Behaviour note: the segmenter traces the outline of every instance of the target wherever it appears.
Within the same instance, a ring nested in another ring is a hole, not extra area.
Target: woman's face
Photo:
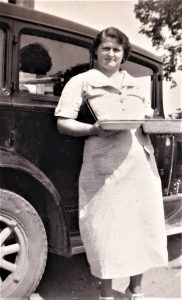
[[[96,50],[98,69],[104,72],[114,72],[118,70],[119,70],[121,62],[122,62],[124,53],[123,46],[117,42],[118,41],[114,38],[113,38],[107,37],[109,38],[104,38]]]

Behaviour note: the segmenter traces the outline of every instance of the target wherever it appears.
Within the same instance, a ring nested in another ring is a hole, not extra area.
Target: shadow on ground
[[[182,255],[182,248],[181,237],[182,237],[179,233],[179,235],[175,235],[171,236],[168,237],[168,248],[169,262],[173,260],[174,260]]]

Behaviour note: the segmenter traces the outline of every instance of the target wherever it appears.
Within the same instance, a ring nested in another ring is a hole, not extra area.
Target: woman
[[[98,102],[101,95],[122,97],[127,87],[127,81],[131,81],[131,76],[124,71],[120,71],[121,63],[127,59],[130,51],[130,44],[127,36],[117,29],[110,27],[100,32],[93,43],[93,56],[95,60],[94,68],[72,78],[65,87],[55,113],[58,118],[57,125],[60,133],[75,136],[88,136],[85,143],[82,167],[79,180],[79,219],[80,231],[90,266],[92,274],[101,280],[101,299],[112,299],[112,278],[130,277],[130,283],[126,290],[126,296],[130,299],[142,299],[141,282],[143,272],[150,268],[167,265],[167,253],[163,206],[160,180],[154,158],[153,149],[148,136],[144,136],[141,129],[118,131],[103,130],[98,123],[92,124],[82,123],[76,120],[81,107],[86,100],[98,97]]]

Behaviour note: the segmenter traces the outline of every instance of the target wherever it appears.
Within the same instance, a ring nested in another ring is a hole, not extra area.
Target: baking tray
[[[138,128],[142,125],[140,124],[144,124],[145,120],[116,120],[118,121],[112,120],[108,120],[110,121],[99,121],[100,126],[105,130],[128,130]]]
[[[180,119],[146,119],[142,126],[145,133],[151,133],[168,134],[178,134],[182,133],[182,120]]]

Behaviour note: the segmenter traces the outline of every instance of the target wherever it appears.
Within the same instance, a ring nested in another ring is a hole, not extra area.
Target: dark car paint
[[[36,208],[44,223],[47,232],[49,245],[49,250],[54,253],[67,255],[71,255],[71,238],[79,236],[78,215],[78,180],[82,159],[82,155],[84,143],[84,138],[76,138],[60,135],[57,130],[54,112],[57,101],[50,101],[48,96],[38,95],[21,94],[18,90],[18,58],[19,45],[18,41],[20,32],[26,32],[27,27],[36,30],[43,30],[51,34],[62,34],[71,39],[76,39],[86,46],[89,47],[97,31],[73,22],[46,14],[8,4],[0,3],[1,23],[7,26],[8,30],[7,44],[10,46],[7,48],[6,79],[6,84],[0,95],[0,182],[0,187],[9,189],[23,196]],[[152,105],[154,109],[158,108],[158,113],[160,117],[164,117],[162,98],[162,62],[160,58],[140,48],[133,45],[130,60],[137,62],[152,68],[154,72],[153,79],[153,101]],[[173,198],[168,196],[168,203],[165,209],[166,214],[166,218],[171,217],[171,212],[175,208],[171,205]],[[156,148],[163,143],[165,148],[165,139],[161,140],[159,136],[153,136],[153,141]],[[169,182],[169,174],[170,170],[168,169],[165,175],[163,188],[165,189]],[[176,197],[174,202],[180,200]],[[44,103],[42,100],[44,96]]]

